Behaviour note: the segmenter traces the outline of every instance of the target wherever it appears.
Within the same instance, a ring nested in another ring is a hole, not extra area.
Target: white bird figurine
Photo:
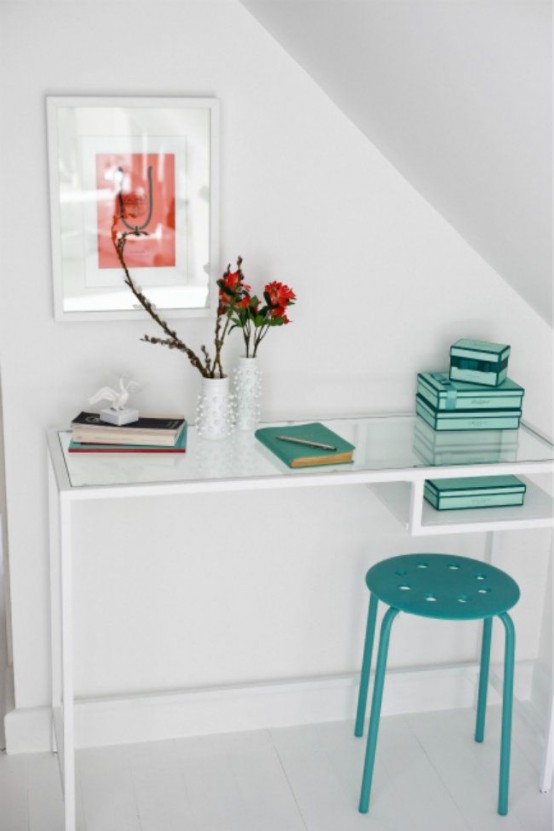
[[[110,402],[110,408],[116,411],[120,411],[125,409],[131,393],[140,388],[140,384],[132,380],[128,381],[122,375],[119,379],[119,392],[108,386],[104,386],[88,399],[89,404],[95,404],[101,401],[106,401]]]

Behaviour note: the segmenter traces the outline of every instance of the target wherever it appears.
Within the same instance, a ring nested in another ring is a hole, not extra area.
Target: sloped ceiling
[[[461,236],[552,326],[552,3],[521,0],[242,0],[243,4],[426,199],[457,229]]]

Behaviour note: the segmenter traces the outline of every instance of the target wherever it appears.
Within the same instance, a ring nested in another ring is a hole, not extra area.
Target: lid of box
[[[472,491],[485,492],[492,490],[508,490],[511,492],[525,492],[526,488],[526,484],[515,476],[511,475],[503,475],[499,476],[485,476],[426,480],[425,485],[435,492],[443,494],[451,492],[455,493]]]
[[[524,388],[519,385],[511,379],[507,378],[495,387],[484,387],[484,385],[450,379],[447,371],[425,372],[418,373],[418,383],[420,382],[428,385],[441,397],[448,397],[449,392],[455,391],[457,397],[469,397],[474,398],[481,396],[486,398],[497,395],[512,395],[518,398],[523,396],[525,392]]]
[[[479,360],[490,361],[501,361],[508,357],[512,348],[508,345],[470,339],[460,339],[450,347],[450,356],[467,356]]]

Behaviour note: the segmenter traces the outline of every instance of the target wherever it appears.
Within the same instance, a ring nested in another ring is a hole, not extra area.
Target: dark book
[[[158,445],[174,446],[186,426],[186,421],[183,416],[171,417],[141,417],[135,422],[119,426],[109,424],[101,420],[98,413],[81,412],[72,422],[72,440],[77,443]]]
[[[333,464],[349,463],[353,461],[354,445],[320,423],[310,423],[306,424],[260,428],[255,433],[256,438],[261,442],[289,467],[295,468]]]

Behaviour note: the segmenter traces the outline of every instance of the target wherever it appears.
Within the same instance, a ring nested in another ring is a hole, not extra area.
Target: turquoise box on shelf
[[[519,429],[522,409],[486,410],[438,410],[433,407],[421,395],[416,394],[416,413],[422,418],[435,430],[492,430]]]
[[[508,378],[495,387],[485,387],[481,384],[463,382],[450,379],[447,371],[417,373],[417,392],[435,409],[440,411],[481,410],[500,410],[521,409],[524,392],[524,388]]]
[[[512,474],[501,476],[472,477],[426,480],[424,488],[424,497],[436,510],[444,510],[495,507],[516,506],[523,504],[526,488],[526,484]]]
[[[460,339],[450,347],[450,380],[479,384],[490,387],[496,387],[506,379],[507,373],[508,361],[511,349],[509,345],[469,339]]]

